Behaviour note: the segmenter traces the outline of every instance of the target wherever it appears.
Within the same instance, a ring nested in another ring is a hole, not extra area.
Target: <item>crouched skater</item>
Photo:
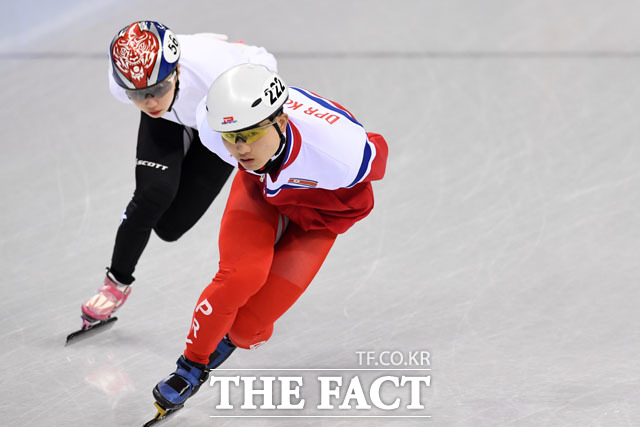
[[[218,194],[233,170],[232,165],[222,160],[204,147],[196,129],[196,106],[205,97],[212,82],[223,72],[233,66],[244,63],[258,63],[276,71],[276,59],[263,48],[240,43],[226,42],[226,36],[209,33],[175,35],[166,25],[153,21],[138,21],[126,26],[116,33],[110,45],[110,63],[109,84],[112,95],[120,101],[134,105],[140,112],[135,165],[136,189],[124,212],[116,234],[110,265],[98,292],[82,304],[83,330],[97,322],[108,320],[125,302],[131,291],[134,271],[153,230],[163,241],[176,241],[201,218]]]
[[[177,361],[177,370],[156,385],[153,394],[158,404],[168,411],[179,408],[194,394],[209,376],[209,371],[219,366],[237,348],[254,349],[271,338],[275,321],[287,311],[307,288],[323,263],[337,236],[368,215],[373,208],[374,200],[371,182],[384,178],[388,146],[381,135],[367,132],[351,113],[338,104],[304,89],[288,86],[276,73],[260,65],[242,64],[229,69],[216,79],[197,109],[197,121],[201,139],[206,147],[241,170],[235,176],[223,216],[219,236],[219,271],[197,300],[184,353]]]

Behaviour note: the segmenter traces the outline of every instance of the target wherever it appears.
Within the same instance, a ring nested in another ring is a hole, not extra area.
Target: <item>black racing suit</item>
[[[127,285],[134,281],[133,273],[137,263],[149,239],[152,229],[164,241],[176,241],[198,221],[218,194],[234,168],[202,145],[197,130],[162,118],[152,118],[142,112],[138,135],[136,170],[135,168],[136,188],[132,198],[127,207],[117,233],[111,263],[109,270],[118,281]]]

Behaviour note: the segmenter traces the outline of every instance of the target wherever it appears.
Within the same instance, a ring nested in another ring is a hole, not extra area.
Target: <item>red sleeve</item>
[[[369,141],[376,147],[376,155],[372,163],[370,172],[364,181],[373,181],[382,179],[385,173],[388,154],[388,147],[386,142],[382,135],[369,132],[367,134]]]

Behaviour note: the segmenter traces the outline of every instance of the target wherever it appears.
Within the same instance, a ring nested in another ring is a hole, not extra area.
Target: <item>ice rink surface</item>
[[[383,386],[383,401],[402,400],[399,410],[318,410],[313,406],[291,411],[238,410],[242,396],[233,394],[234,415],[256,415],[260,418],[210,418],[230,413],[216,409],[220,390],[206,385],[167,426],[637,426],[640,419],[640,28],[640,3],[633,1],[379,0],[276,1],[131,1],[57,2],[8,0],[2,18],[5,33],[0,37],[1,105],[1,243],[0,424],[11,426],[139,426],[153,415],[151,388],[174,369],[174,361],[182,352],[195,300],[217,270],[217,232],[228,186],[198,225],[177,243],[168,244],[153,236],[138,266],[133,291],[113,329],[65,348],[65,336],[80,326],[80,303],[98,288],[109,260],[120,216],[132,193],[138,111],[113,99],[107,89],[107,47],[116,30],[137,19],[161,20],[177,33],[216,32],[269,48],[278,57],[280,73],[289,84],[304,87],[345,105],[367,129],[385,135],[390,149],[386,179],[374,184],[377,205],[371,215],[340,238],[308,291],[277,324],[273,339],[256,351],[237,351],[224,366],[223,375],[267,375],[258,369],[299,369],[268,374],[306,376],[302,392],[310,403],[318,396],[317,375],[359,376],[363,383],[380,376],[430,375],[431,385],[421,387],[422,410],[408,410],[407,387]],[[362,366],[357,351],[430,352],[430,371],[390,371],[417,366]]]

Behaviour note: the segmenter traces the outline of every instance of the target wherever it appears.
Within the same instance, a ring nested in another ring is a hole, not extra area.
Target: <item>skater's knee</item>
[[[172,202],[175,195],[170,189],[164,189],[157,187],[147,187],[143,189],[137,188],[132,199],[128,205],[124,214],[123,218],[129,226],[136,227],[155,228],[163,214]]]
[[[243,307],[238,312],[229,333],[229,337],[236,346],[247,349],[253,349],[265,342],[270,338],[273,332],[273,322],[264,319],[256,312],[248,307]]]
[[[143,210],[150,210],[161,213],[165,211],[172,203],[178,190],[172,186],[161,182],[148,185],[142,187],[136,188],[134,195],[133,200],[138,207]]]
[[[178,240],[184,234],[184,230],[179,230],[169,227],[158,224],[157,226],[153,228],[157,236],[164,241],[169,242],[174,242]]]
[[[229,332],[229,337],[234,344],[238,347],[246,349],[255,349],[269,340],[273,332],[273,324],[263,325],[258,322],[251,322],[253,321],[238,322],[237,318],[236,321]]]

